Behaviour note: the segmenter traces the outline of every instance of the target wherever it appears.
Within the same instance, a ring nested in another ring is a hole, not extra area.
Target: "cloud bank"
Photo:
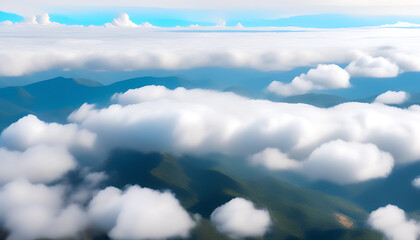
[[[371,213],[368,220],[369,225],[373,228],[381,232],[390,240],[417,240],[420,235],[420,223],[412,219],[408,219],[404,211],[396,206],[392,205],[387,205],[376,210]]]
[[[224,204],[215,209],[211,215],[211,221],[221,233],[227,234],[229,236],[233,238],[258,237],[263,236],[267,232],[271,222],[269,212],[265,210],[256,209],[253,203],[245,199],[241,198],[235,198]]]
[[[217,153],[247,157],[251,155],[251,161],[264,165],[271,169],[291,169],[303,164],[319,165],[319,169],[334,169],[337,173],[346,170],[348,174],[328,174],[324,172],[316,172],[317,167],[306,167],[304,173],[318,180],[325,173],[324,179],[344,184],[388,176],[394,164],[404,164],[420,160],[420,128],[418,124],[420,113],[416,106],[405,109],[390,107],[382,104],[348,103],[325,109],[303,104],[291,104],[249,99],[230,93],[198,89],[188,90],[181,88],[170,90],[162,86],[147,86],[142,88],[130,90],[113,96],[114,105],[98,109],[93,105],[86,104],[69,116],[70,121],[97,135],[97,144],[103,149],[112,149],[116,147],[125,147],[146,152],[194,153],[198,154]],[[334,149],[342,149],[347,155],[339,154]],[[365,155],[370,155],[369,161],[365,160]]]
[[[147,69],[187,69],[203,67],[250,68],[266,71],[275,70],[289,70],[299,67],[315,67],[320,64],[328,65],[332,63],[340,65],[350,65],[345,69],[353,76],[382,77],[394,76],[405,71],[420,71],[420,54],[416,39],[420,30],[416,28],[390,28],[328,29],[275,28],[204,27],[169,28],[137,27],[133,28],[120,26],[138,26],[129,20],[128,15],[122,14],[106,27],[88,26],[68,26],[61,24],[48,24],[46,14],[36,18],[36,24],[21,23],[0,25],[0,43],[3,47],[0,51],[0,76],[20,76],[50,70],[128,71]],[[316,78],[316,72],[322,73],[330,71],[334,74],[339,73],[338,68],[329,66],[311,72],[302,76],[301,83],[314,83],[313,88],[346,87],[345,77],[335,83]],[[302,91],[306,88],[294,82],[290,91]],[[314,73],[315,81],[307,81]],[[142,26],[149,26],[145,22]]]

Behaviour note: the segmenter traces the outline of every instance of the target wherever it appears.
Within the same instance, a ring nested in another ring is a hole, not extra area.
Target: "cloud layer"
[[[418,134],[420,130],[417,123],[420,115],[416,107],[405,109],[395,108],[380,104],[346,103],[327,109],[301,104],[276,103],[264,100],[252,100],[233,94],[200,89],[188,90],[181,88],[170,90],[160,86],[148,86],[138,89],[130,90],[125,93],[113,96],[116,104],[98,110],[92,105],[84,105],[68,117],[70,120],[98,136],[99,145],[109,148],[124,146],[143,151],[191,152],[202,153],[218,152],[224,154],[233,154],[248,155],[260,152],[268,147],[277,148],[281,152],[287,154],[288,158],[300,161],[307,159],[314,150],[323,144],[334,140],[341,139],[346,142],[369,143],[376,145],[381,151],[391,153],[397,164],[417,161],[420,157]]]
[[[129,71],[145,69],[187,69],[203,67],[252,68],[262,70],[289,70],[298,67],[315,67],[320,64],[329,64],[313,73],[322,72],[340,73],[330,63],[348,65],[347,70],[352,76],[389,77],[405,71],[420,71],[420,55],[417,45],[416,37],[420,29],[414,28],[387,28],[333,29],[269,28],[205,27],[175,28],[156,28],[146,27],[130,28],[113,26],[138,26],[130,21],[128,15],[122,14],[106,27],[96,27],[68,26],[61,24],[48,24],[47,15],[39,15],[32,23],[0,24],[0,43],[3,47],[0,51],[0,76],[19,76],[49,70]],[[312,88],[345,87],[349,85],[341,74],[337,83],[315,78]],[[301,82],[308,84],[311,73],[301,76]],[[303,87],[294,82],[292,90],[301,92]],[[140,26],[150,26],[145,23]]]
[[[211,215],[211,221],[221,233],[227,234],[229,236],[233,238],[256,237],[263,236],[267,231],[271,223],[270,216],[267,210],[256,209],[253,203],[245,199],[241,198],[236,198],[231,200],[223,205],[215,209]]]

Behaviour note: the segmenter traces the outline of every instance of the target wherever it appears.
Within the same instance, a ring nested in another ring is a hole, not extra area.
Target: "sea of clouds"
[[[406,165],[420,160],[420,109],[417,105],[406,109],[393,107],[380,103],[346,103],[330,108],[320,108],[304,104],[292,104],[245,98],[232,93],[198,89],[189,90],[182,88],[170,90],[162,86],[148,86],[115,94],[111,100],[113,104],[100,108],[86,103],[68,117],[69,124],[45,123],[32,114],[24,117],[7,128],[0,134],[1,203],[0,216],[5,228],[11,232],[9,239],[28,239],[46,237],[75,237],[91,228],[108,233],[113,239],[157,239],[173,237],[186,237],[200,219],[186,211],[172,193],[134,186],[122,190],[111,187],[100,189],[96,185],[107,177],[104,173],[88,172],[84,176],[86,184],[76,189],[58,181],[67,173],[78,167],[97,164],[104,160],[109,151],[115,148],[127,148],[145,152],[159,152],[200,154],[217,153],[243,157],[243,164],[255,164],[264,166],[271,170],[284,170],[295,171],[311,179],[322,179],[340,184],[346,184],[387,177],[395,165]],[[233,237],[262,236],[269,228],[270,222],[269,213],[264,210],[255,210],[252,203],[244,199],[230,202],[215,210],[211,220],[221,232]],[[239,222],[233,214],[243,214],[243,211],[249,211],[260,219],[257,224]],[[382,217],[375,211],[369,221],[373,227],[392,235],[378,218]],[[79,156],[92,156],[90,164],[79,160]],[[418,225],[408,222],[410,229],[418,230]],[[35,219],[44,219],[36,224],[25,224]],[[149,209],[161,209],[158,216]]]
[[[190,232],[200,222],[200,217],[186,211],[170,191],[159,191],[138,186],[128,186],[124,189],[97,187],[107,177],[105,173],[85,171],[83,186],[75,187],[59,181],[68,173],[75,169],[100,164],[113,148],[127,148],[145,152],[165,152],[179,154],[201,154],[216,153],[242,157],[245,164],[263,165],[270,170],[294,171],[312,180],[325,180],[344,185],[388,176],[396,165],[406,165],[420,161],[420,107],[416,105],[403,109],[385,105],[402,103],[410,96],[403,92],[387,92],[377,98],[374,103],[346,103],[330,108],[320,108],[304,104],[292,104],[245,98],[233,93],[207,90],[178,88],[170,90],[162,86],[148,86],[113,95],[110,105],[101,107],[86,103],[71,114],[67,124],[45,123],[32,114],[22,118],[5,129],[0,136],[0,222],[10,233],[9,240],[80,237],[90,231],[102,231],[114,239],[162,239],[174,237],[188,237]],[[75,69],[131,71],[141,69],[183,69],[207,66],[255,68],[261,70],[287,70],[302,66],[312,66],[311,70],[298,76],[288,84],[273,82],[267,89],[286,96],[318,89],[351,87],[350,78],[360,76],[383,78],[396,76],[404,71],[420,71],[420,57],[417,38],[420,29],[389,27],[347,29],[260,29],[259,33],[244,31],[225,31],[227,27],[204,28],[198,27],[163,29],[144,24],[140,26],[132,23],[125,14],[103,27],[68,26],[50,22],[46,14],[15,24],[4,22],[0,26],[0,76],[18,76],[51,69],[70,70]],[[268,210],[256,208],[249,200],[238,198],[232,200],[214,210],[210,220],[219,231],[233,237],[263,236],[271,223]],[[372,212],[368,223],[391,239],[416,239],[420,232],[418,223],[407,218],[403,210],[391,205]],[[259,221],[238,221],[244,214]]]

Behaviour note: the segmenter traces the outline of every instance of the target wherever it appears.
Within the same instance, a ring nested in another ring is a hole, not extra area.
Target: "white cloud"
[[[381,25],[381,27],[389,27],[393,28],[391,27],[403,28],[416,27],[420,27],[420,24],[416,24],[407,22],[403,22],[399,21],[394,24],[389,24]]]
[[[44,185],[35,185],[23,180],[18,180],[7,184],[0,188],[0,218],[5,227],[10,233],[7,240],[28,240],[46,238],[77,238],[79,233],[88,226],[87,217],[81,208],[76,205],[71,205],[65,206],[63,199],[63,189],[59,187],[48,187]]]
[[[218,153],[231,155],[254,156],[250,159],[271,169],[298,169],[299,162],[303,162],[304,173],[316,179],[323,178],[318,174],[304,166],[319,165],[320,169],[353,170],[336,176],[326,174],[324,178],[339,183],[349,183],[387,176],[392,169],[394,157],[396,165],[420,160],[420,113],[415,106],[408,109],[396,108],[381,104],[372,104],[352,102],[343,104],[330,108],[320,108],[303,104],[292,104],[244,98],[232,93],[195,89],[189,90],[182,88],[170,90],[162,86],[147,86],[112,96],[115,104],[98,110],[92,105],[84,105],[69,116],[69,120],[98,135],[97,145],[101,147],[98,152],[120,147],[128,148],[146,152],[192,153],[197,154]],[[335,152],[335,145],[344,151],[353,150],[346,157]],[[319,157],[322,153],[330,157],[322,161]],[[370,160],[364,160],[363,154],[370,154]],[[334,141],[340,138],[344,141]]]
[[[36,15],[29,17],[25,18],[23,22],[17,24],[36,24],[43,25],[54,24],[51,22],[48,14],[44,13],[45,14]],[[53,23],[55,24],[57,24],[57,23]]]
[[[287,154],[280,152],[279,149],[275,148],[267,148],[262,151],[253,155],[250,157],[250,161],[254,164],[259,164],[264,166],[269,169],[276,170],[287,170],[296,169],[300,168],[302,163],[293,159],[290,159],[287,155]]]
[[[146,188],[142,188],[138,186],[130,186],[125,192],[113,187],[109,187],[101,191],[94,197],[89,205],[88,213],[94,225],[103,230],[108,232],[110,237],[114,239],[164,239],[174,237],[187,237],[191,229],[195,226],[195,222],[191,218],[188,213],[184,210],[174,195],[169,192],[161,192]]]
[[[271,92],[281,95],[287,96],[301,94],[308,92],[312,90],[327,89],[331,89],[346,88],[350,87],[350,76],[345,70],[334,64],[325,65],[321,64],[314,69],[309,70],[307,74],[302,74],[299,76],[294,78],[290,83],[286,84],[278,81],[274,81],[269,85],[267,89]]]
[[[90,187],[95,187],[99,184],[107,179],[108,177],[105,172],[91,172],[86,175],[84,179],[85,184]]]
[[[260,164],[270,170],[293,170],[315,180],[326,180],[340,184],[347,184],[366,181],[371,179],[387,177],[391,173],[394,163],[393,157],[389,154],[379,150],[376,145],[351,142],[345,142],[341,140],[336,140],[322,144],[312,152],[306,160],[298,161],[290,158],[285,154],[274,148],[267,148],[261,152],[252,155],[250,159],[253,164]]]
[[[111,22],[113,23],[108,23],[104,25],[107,27],[138,27],[138,25],[133,22],[129,19],[129,16],[125,13],[123,13],[119,15]]]
[[[75,150],[91,149],[94,147],[96,136],[87,130],[79,129],[77,125],[73,124],[68,124],[64,125],[56,123],[46,123],[40,120],[35,115],[29,115],[22,118],[5,129],[0,136],[0,144],[10,149],[23,151],[31,147],[38,145],[58,146]]]
[[[391,153],[398,163],[414,162],[420,159],[420,125],[420,113],[413,108],[407,109],[395,108],[380,104],[348,103],[325,109],[303,104],[292,104],[250,99],[229,93],[198,89],[188,90],[181,88],[170,90],[161,86],[149,86],[131,90],[125,93],[115,95],[113,99],[117,104],[97,110],[91,105],[84,105],[69,116],[69,120],[77,123],[82,128],[97,134],[98,145],[106,149],[117,147],[126,147],[142,151],[172,152],[181,153],[210,153],[214,152],[246,156],[260,152],[268,147],[277,149],[281,152],[287,154],[288,158],[303,161],[319,146],[332,140],[341,139],[347,142],[370,143],[374,144],[382,151]]]
[[[386,28],[334,29],[270,28],[249,28],[225,27],[221,29],[216,27],[154,28],[145,23],[138,28],[68,26],[60,24],[17,24],[0,26],[0,43],[3,47],[0,51],[0,76],[19,76],[49,70],[130,71],[144,69],[186,69],[204,67],[251,68],[262,70],[288,70],[298,67],[311,67],[326,63],[347,64],[358,59],[361,53],[378,57],[377,62],[385,67],[391,66],[391,70],[383,71],[387,75],[411,70],[420,71],[420,50],[418,50],[416,38],[420,29]],[[378,70],[375,64],[362,65],[362,72],[373,72],[377,74]],[[121,18],[119,23],[134,26],[128,23],[127,18]],[[385,58],[388,63],[383,64],[380,57]],[[384,47],[391,50],[384,53]],[[257,35],[254,31],[260,31]],[[323,88],[323,84],[317,85]]]
[[[229,236],[233,238],[253,237],[257,237],[262,236],[266,233],[271,223],[270,216],[267,210],[261,209],[256,209],[253,203],[245,199],[241,198],[235,198],[224,204],[215,209],[211,215],[211,221],[221,233],[227,234]]]
[[[416,178],[412,181],[412,183],[413,187],[418,188],[420,189],[420,176]]]
[[[356,60],[352,62],[345,68],[347,72],[349,72],[351,76],[358,77],[364,77],[383,78],[394,77],[398,75],[400,71],[398,65],[394,63],[383,57],[372,57],[367,55],[363,55]]]
[[[417,240],[420,235],[420,223],[412,219],[408,219],[404,211],[396,206],[392,205],[387,205],[386,207],[382,207],[372,212],[369,217],[368,222],[370,226],[377,230],[381,232],[390,240]]]
[[[353,142],[345,142],[341,140],[337,140],[323,144],[312,152],[307,161],[304,162],[303,167],[303,172],[308,176],[315,179],[322,179],[327,180],[341,184],[346,184],[364,181],[375,178],[383,178],[388,176],[392,170],[394,163],[393,157],[389,154],[378,149],[376,145],[370,144],[365,144]]]
[[[72,155],[62,148],[56,148],[40,145],[29,148],[23,152],[11,151],[0,147],[0,182],[4,183],[16,179],[23,178],[32,182],[43,183],[51,182],[60,178],[66,173],[76,167],[76,162]]]
[[[407,92],[401,91],[388,91],[376,97],[375,102],[379,103],[388,104],[400,104],[404,103],[409,99],[409,95]]]
[[[108,175],[104,172],[89,172],[89,168],[85,168],[79,173],[81,173],[81,177],[83,177],[83,182],[79,185],[77,187],[73,187],[73,189],[72,193],[70,197],[70,201],[75,203],[79,203],[83,205],[87,204],[99,190],[98,188],[104,181],[108,179]]]

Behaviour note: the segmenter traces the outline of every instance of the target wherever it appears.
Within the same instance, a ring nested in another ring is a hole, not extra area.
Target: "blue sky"
[[[201,26],[213,26],[225,21],[227,26],[235,26],[238,22],[247,27],[270,27],[268,26],[283,27],[292,26],[297,27],[320,28],[342,28],[357,27],[376,26],[401,22],[420,23],[420,17],[416,16],[402,16],[382,15],[378,16],[364,15],[326,14],[304,15],[272,19],[265,18],[259,14],[244,11],[240,11],[226,15],[220,14],[214,14],[210,11],[204,10],[173,9],[155,8],[135,8],[131,10],[125,11],[133,22],[140,24],[144,22],[148,22],[156,26],[164,27],[187,26],[197,24]],[[112,21],[117,15],[124,11],[106,10],[94,11],[80,10],[78,12],[58,13],[49,13],[51,21],[69,25],[95,25],[99,26]],[[17,14],[2,12],[0,10],[0,21],[6,21],[19,22],[25,18]]]

